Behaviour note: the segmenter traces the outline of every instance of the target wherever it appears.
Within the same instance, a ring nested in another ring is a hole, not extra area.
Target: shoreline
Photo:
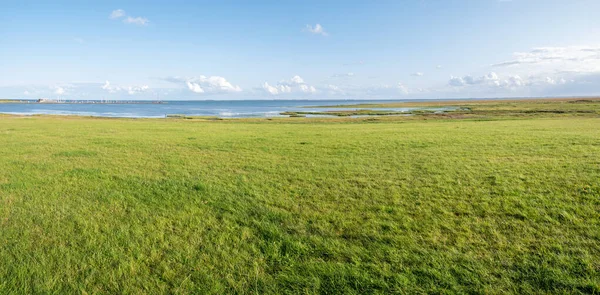
[[[268,120],[298,118],[303,119],[318,119],[353,118],[414,117],[426,118],[443,117],[498,117],[566,115],[591,116],[600,115],[600,97],[571,97],[569,98],[518,99],[502,100],[465,100],[412,102],[368,103],[343,105],[300,106],[285,108],[269,115],[255,116],[244,116],[198,115],[179,113],[170,113],[151,115],[135,115],[135,113],[113,113],[109,115],[93,112],[80,113],[68,111],[64,113],[40,112],[2,112],[0,107],[0,117],[29,117],[38,116],[65,117],[132,119],[208,120],[246,120],[251,119]],[[149,104],[147,101],[142,104]],[[311,108],[316,110],[307,110]]]
[[[108,116],[84,114],[52,114],[34,113],[30,114],[17,112],[9,113],[0,113],[0,118],[7,118],[11,117],[20,118],[43,117],[66,118],[122,119],[137,120],[154,120],[217,121],[249,121],[258,122],[275,121],[279,122],[352,121],[398,121],[421,120],[448,120],[467,119],[486,120],[527,118],[574,117],[581,117],[600,118],[600,97],[583,99],[579,98],[562,98],[531,100],[497,100],[492,102],[483,100],[445,102],[443,105],[438,102],[419,103],[410,105],[415,109],[398,111],[384,109],[398,107],[398,104],[359,105],[357,109],[338,110],[334,107],[328,106],[331,110],[293,111],[280,110],[277,115],[269,116],[246,116],[234,117],[211,115],[189,115],[180,113],[166,114],[154,116]],[[342,106],[347,109],[353,106]],[[402,104],[404,108],[408,104]]]

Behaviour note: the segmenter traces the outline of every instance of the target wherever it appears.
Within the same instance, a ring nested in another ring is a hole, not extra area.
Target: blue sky
[[[595,95],[600,93],[600,20],[595,14],[600,10],[600,0],[406,0],[382,1],[172,1],[3,1],[0,13],[0,98],[133,99],[288,99],[296,98],[321,99],[329,98],[380,99]]]

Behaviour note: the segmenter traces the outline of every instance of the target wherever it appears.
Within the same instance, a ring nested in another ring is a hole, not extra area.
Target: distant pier
[[[34,103],[49,104],[163,104],[167,102],[161,101],[153,101],[131,100],[65,100],[43,99],[39,99]]]

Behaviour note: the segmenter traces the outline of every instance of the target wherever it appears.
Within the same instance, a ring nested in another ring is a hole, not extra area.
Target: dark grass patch
[[[67,151],[56,153],[55,156],[62,157],[93,157],[97,155],[97,152],[84,150],[75,150],[73,151]]]
[[[65,176],[78,177],[88,178],[93,177],[99,177],[102,175],[102,171],[100,169],[90,168],[76,168],[65,172],[64,174]]]

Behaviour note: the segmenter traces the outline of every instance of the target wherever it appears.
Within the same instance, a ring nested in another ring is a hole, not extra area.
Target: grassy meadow
[[[375,117],[371,118],[303,118],[238,120],[172,119],[110,119],[40,116],[0,116],[0,294],[187,294],[194,293],[285,294],[422,294],[429,293],[510,294],[600,294],[600,119],[598,103],[566,103],[546,105],[535,110],[568,110],[564,112],[524,112],[533,109],[500,102],[490,111],[488,106],[471,107],[471,114]],[[572,108],[591,112],[570,112]]]

